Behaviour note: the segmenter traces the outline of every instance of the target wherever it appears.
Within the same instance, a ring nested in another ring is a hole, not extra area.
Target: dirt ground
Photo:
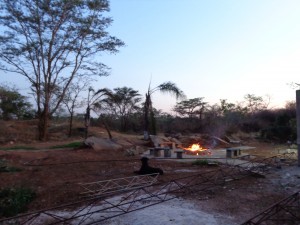
[[[5,172],[0,173],[0,188],[11,187],[31,187],[37,194],[35,200],[28,206],[28,211],[32,211],[49,208],[82,199],[80,194],[83,190],[79,183],[84,183],[123,177],[134,176],[133,171],[140,169],[140,155],[129,156],[124,149],[116,150],[106,150],[98,151],[88,147],[73,149],[49,149],[49,146],[65,143],[69,143],[74,140],[69,140],[62,141],[54,141],[54,142],[27,144],[29,146],[34,146],[38,150],[0,150],[0,159],[10,166],[16,167],[22,170],[18,172]],[[251,176],[240,180],[234,181],[203,194],[186,196],[187,199],[192,199],[198,202],[200,207],[205,211],[225,214],[233,217],[236,221],[240,223],[251,217],[279,200],[300,189],[300,172],[299,167],[292,165],[273,170],[264,178],[253,177]],[[159,182],[164,182],[196,173],[204,173],[213,169],[208,166],[196,166],[189,162],[184,160],[180,161],[162,160],[151,159],[149,164],[154,167],[159,167],[163,169],[165,173],[159,177]],[[267,143],[262,143],[252,139],[245,144],[256,148],[250,154],[259,154],[266,157],[276,154],[281,150],[287,148],[287,146]],[[134,146],[139,146],[142,151],[147,149],[147,143],[143,141],[141,136],[127,135],[121,135],[117,138],[122,138],[129,142]],[[296,174],[288,170],[293,167]],[[291,178],[293,178],[294,183],[290,183]]]

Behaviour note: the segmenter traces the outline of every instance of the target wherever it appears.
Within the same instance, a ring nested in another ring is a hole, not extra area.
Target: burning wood
[[[195,144],[193,144],[186,148],[182,148],[184,149],[186,154],[199,155],[211,155],[211,153],[208,148],[205,148],[201,147],[199,143]]]

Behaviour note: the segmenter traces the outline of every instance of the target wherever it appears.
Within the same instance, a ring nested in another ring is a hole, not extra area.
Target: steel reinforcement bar
[[[216,169],[206,173],[193,175],[177,179],[164,183],[159,183],[152,185],[137,188],[131,191],[121,191],[116,195],[110,194],[98,195],[91,198],[76,202],[25,214],[1,220],[0,225],[15,224],[25,225],[52,224],[75,224],[79,225],[88,224],[94,224],[134,211],[141,209],[189,194],[205,192],[219,187],[230,181],[242,178],[254,173],[264,173],[271,167],[278,166],[278,159],[274,158],[268,158],[266,159],[260,159],[252,160],[236,165],[222,165]]]
[[[0,220],[0,225],[14,224],[27,225],[48,224],[46,225],[55,224],[95,224],[117,216],[141,209],[189,194],[205,192],[221,186],[229,181],[247,176],[248,171],[243,170],[243,172],[237,167],[233,167],[228,169],[224,168],[220,168],[203,174],[198,174],[170,181],[166,183],[156,184],[150,186],[138,188],[132,191],[122,193],[118,195],[111,195],[99,196],[81,201],[39,211],[25,214],[18,216],[2,220]]]
[[[287,225],[291,225],[300,224],[300,192],[297,192],[280,201],[263,211],[247,221],[240,225],[283,225],[283,224]]]

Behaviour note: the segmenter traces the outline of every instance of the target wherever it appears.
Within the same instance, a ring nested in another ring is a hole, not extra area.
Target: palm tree
[[[111,91],[110,90],[106,88],[100,89],[97,91],[95,91],[91,86],[88,90],[88,94],[87,105],[85,116],[85,140],[88,136],[88,129],[90,125],[90,113],[91,109],[97,109],[101,108],[101,102],[102,102],[104,97],[111,95]],[[111,140],[111,135],[107,127],[105,125],[105,127],[108,132],[110,138]]]
[[[150,83],[148,89],[148,90],[145,97],[146,97],[144,107],[144,139],[147,140],[149,139],[149,123],[150,119],[153,124],[154,125],[155,121],[154,114],[152,106],[152,103],[151,96],[154,92],[159,91],[163,93],[168,93],[175,96],[176,99],[183,99],[185,98],[185,94],[176,86],[176,84],[169,81],[167,82],[165,82],[152,89],[151,90]],[[149,112],[150,114],[150,118],[149,117]],[[156,132],[154,129],[154,133]]]

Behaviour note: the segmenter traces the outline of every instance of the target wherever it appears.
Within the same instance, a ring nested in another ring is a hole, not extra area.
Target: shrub
[[[84,146],[84,143],[82,142],[74,142],[70,143],[61,145],[52,146],[51,149],[64,148],[79,148]]]
[[[204,159],[200,159],[202,160],[197,160],[192,163],[192,165],[200,165],[198,166],[208,165],[208,160]]]
[[[192,163],[192,165],[203,166],[218,166],[218,162],[216,161],[210,161],[210,162],[206,159],[199,159],[201,160],[197,160]]]
[[[276,141],[283,143],[289,140],[295,140],[296,138],[296,137],[295,133],[291,127],[285,126],[278,126],[274,127],[271,127],[264,129],[261,130],[260,135],[262,139],[264,139]]]
[[[5,217],[11,217],[17,215],[17,214],[25,211],[27,207],[28,204],[34,199],[36,195],[34,191],[32,189],[23,187],[19,187],[17,188],[7,188],[0,190],[0,217],[4,216]]]
[[[16,167],[10,166],[7,165],[5,160],[1,160],[0,158],[0,172],[16,172],[21,171],[21,169]]]

